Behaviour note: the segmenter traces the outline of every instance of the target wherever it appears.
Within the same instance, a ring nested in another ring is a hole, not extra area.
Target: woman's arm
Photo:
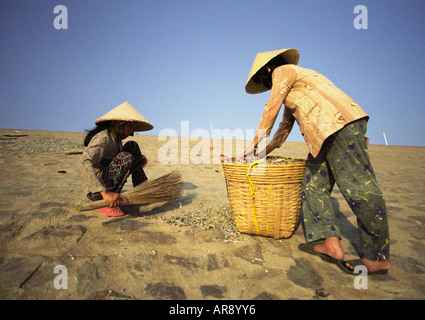
[[[257,132],[255,137],[248,148],[236,158],[239,159],[254,152],[258,145],[264,138],[269,136],[282,105],[284,102],[290,90],[296,79],[296,72],[291,68],[286,66],[282,66],[275,69],[272,76],[272,83],[273,83],[269,100],[264,107],[264,111],[257,129]],[[266,148],[265,147],[266,154],[263,151],[259,154],[264,156],[275,149],[276,145]],[[289,110],[285,109],[285,113],[290,112]],[[292,114],[288,114],[287,117],[292,116]]]

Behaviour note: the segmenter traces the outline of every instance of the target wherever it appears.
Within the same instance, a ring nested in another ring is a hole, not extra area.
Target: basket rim
[[[265,158],[261,159],[251,162],[247,163],[227,162],[222,161],[221,164],[224,167],[238,167],[242,168],[245,167],[247,168],[252,167],[258,165],[264,165],[267,167],[304,167],[308,164],[306,159],[288,157],[278,156],[272,156],[270,157],[266,157],[266,159],[265,163],[261,163],[259,162]],[[270,163],[266,161],[271,158],[274,159],[289,159],[293,161],[290,163]]]
[[[268,159],[288,159],[294,161],[289,165],[302,165],[302,166],[306,165],[307,159],[289,157],[283,156],[267,156],[266,158],[266,166],[277,166],[288,165],[288,163],[271,163],[267,162]],[[265,158],[263,158],[249,163],[238,163],[231,161],[233,162],[228,162],[222,161],[221,163],[224,167],[224,165],[229,166],[247,166],[247,167],[251,166],[257,162]]]

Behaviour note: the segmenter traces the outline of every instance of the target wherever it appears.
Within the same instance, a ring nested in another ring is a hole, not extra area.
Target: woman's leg
[[[107,191],[119,193],[122,189],[127,180],[128,176],[130,175],[133,161],[133,156],[128,152],[121,152],[112,160],[108,167],[101,172],[98,177],[105,186]],[[100,193],[89,193],[87,196],[89,199],[95,201],[103,199]]]
[[[142,154],[138,145],[135,141],[128,141],[123,147],[123,151],[128,152],[133,156],[133,160],[131,168],[132,180],[134,187],[142,183],[148,179],[144,171],[143,167],[147,161],[146,157]]]
[[[389,233],[385,202],[382,192],[374,174],[368,153],[365,134],[367,126],[367,120],[359,120],[348,125],[330,137],[317,157],[308,161],[302,185],[303,211],[307,242],[317,241],[322,237],[326,237],[325,243],[315,245],[315,251],[328,254],[336,258],[343,256],[342,248],[339,242],[340,234],[332,215],[327,215],[330,210],[329,196],[335,180],[341,192],[357,217],[360,237],[365,262],[378,261],[373,265],[369,263],[368,268],[377,270],[389,267]],[[335,256],[331,252],[339,252],[339,257]],[[326,213],[326,219],[322,219]]]
[[[367,124],[366,120],[358,120],[348,125],[334,135],[329,149],[326,158],[338,186],[344,197],[357,218],[360,237],[364,258],[374,261],[384,261],[389,259],[389,233],[386,204],[380,187],[373,170],[370,160],[365,136]]]
[[[344,259],[344,251],[341,245],[340,240],[341,236],[339,227],[336,222],[336,219],[330,199],[330,195],[335,184],[333,175],[327,163],[326,158],[327,148],[325,144],[318,156],[307,161],[307,165],[302,184],[302,208],[303,212],[306,241],[314,243],[314,251],[325,254],[335,259],[340,260]]]
[[[341,236],[339,228],[336,221],[332,205],[330,199],[330,197],[335,181],[326,161],[326,145],[316,158],[312,158],[308,160],[302,183],[302,207],[304,222],[306,242],[316,242],[323,241],[327,238],[332,237],[340,238]]]

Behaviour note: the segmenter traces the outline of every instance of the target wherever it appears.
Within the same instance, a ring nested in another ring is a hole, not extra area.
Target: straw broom
[[[127,202],[121,200],[119,205],[140,204],[148,204],[160,202],[167,202],[179,198],[183,192],[183,184],[180,173],[176,170],[152,180],[148,180],[144,182],[132,189],[122,193],[122,195],[129,201]],[[77,211],[84,211],[96,209],[111,205],[107,201],[103,200],[90,203],[86,205],[76,206]]]

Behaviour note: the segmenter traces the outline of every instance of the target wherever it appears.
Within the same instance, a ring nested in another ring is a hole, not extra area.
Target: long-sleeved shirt
[[[103,130],[93,137],[88,145],[84,150],[82,155],[77,165],[77,170],[83,181],[84,190],[88,193],[100,192],[106,190],[105,187],[98,177],[101,171],[110,164],[110,163],[122,150],[122,141],[115,141],[114,138],[109,135],[107,130]]]
[[[355,101],[333,84],[328,78],[313,70],[303,68],[295,65],[287,64],[274,69],[272,76],[272,87],[269,101],[264,105],[264,111],[257,129],[258,138],[268,137],[275,122],[283,103],[285,107],[282,120],[270,144],[276,147],[282,146],[292,129],[293,125],[296,119],[311,154],[316,157],[320,150],[325,139],[342,128],[349,123],[368,116]]]

